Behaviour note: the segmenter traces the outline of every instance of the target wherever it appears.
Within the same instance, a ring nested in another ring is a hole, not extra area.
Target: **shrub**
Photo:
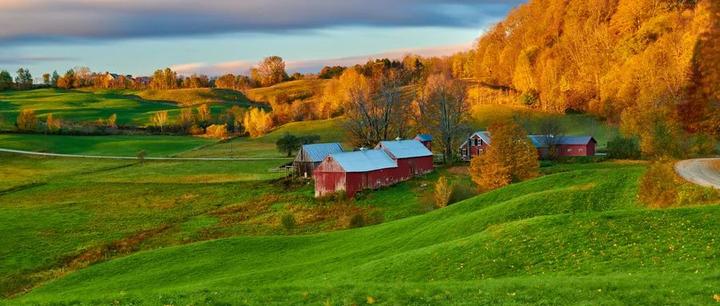
[[[639,144],[636,138],[627,138],[619,135],[614,138],[608,142],[607,147],[608,153],[608,157],[612,159],[639,159],[641,155]]]
[[[645,174],[641,177],[639,187],[638,196],[641,201],[650,207],[655,208],[664,208],[672,206],[678,202],[678,186],[681,182],[675,172],[672,161],[666,160],[660,160],[651,164]]]
[[[283,215],[281,218],[281,223],[284,229],[288,231],[294,229],[296,225],[296,221],[294,215],[291,213],[290,213]]]
[[[365,218],[362,213],[357,213],[352,216],[349,221],[348,227],[351,228],[356,228],[365,226],[366,222]]]
[[[224,139],[228,137],[228,135],[227,124],[214,124],[207,127],[205,135],[209,137]]]
[[[441,208],[446,207],[449,203],[452,196],[454,187],[450,184],[445,176],[441,176],[438,180],[435,185],[435,194],[434,192],[435,205],[437,208]]]
[[[538,102],[539,98],[539,94],[536,90],[532,89],[531,89],[521,95],[520,98],[521,103],[526,106],[532,106],[536,104]]]
[[[679,205],[689,205],[702,204],[716,201],[720,200],[720,191],[711,188],[699,186],[692,184],[685,184],[680,187],[678,192],[677,201]]]

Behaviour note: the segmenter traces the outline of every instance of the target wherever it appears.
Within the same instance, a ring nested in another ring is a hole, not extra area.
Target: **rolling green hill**
[[[268,103],[272,98],[282,94],[287,97],[288,101],[313,99],[320,93],[328,80],[318,79],[305,79],[280,83],[272,86],[260,88],[256,88],[248,90],[247,95],[252,101]]]
[[[126,136],[122,135],[104,136],[74,136],[31,134],[0,134],[0,148],[40,152],[68,154],[111,156],[135,156],[143,149],[149,157],[166,157],[205,145],[213,144],[217,140],[187,136]]]
[[[645,167],[640,164],[606,164],[560,167],[559,172],[482,195],[431,213],[360,229],[304,236],[239,237],[205,242],[140,253],[86,268],[37,289],[13,302],[40,303],[73,303],[254,304],[530,304],[710,304],[720,284],[720,261],[716,238],[720,232],[720,206],[692,207],[664,210],[646,210],[635,202],[637,179]]]
[[[277,158],[286,156],[276,150],[275,142],[286,133],[297,135],[317,135],[321,137],[321,142],[345,142],[346,136],[342,126],[343,118],[335,118],[335,119],[293,122],[284,125],[261,137],[255,138],[243,137],[234,139],[228,142],[219,143],[184,152],[177,156],[184,157],[270,157]],[[348,150],[351,147],[346,146]]]
[[[234,105],[245,107],[252,105],[243,94],[231,90],[211,89],[184,89],[165,91],[102,90],[83,89],[79,90],[42,89],[24,91],[0,91],[0,116],[4,119],[0,121],[0,129],[8,129],[12,128],[19,112],[23,109],[33,109],[41,120],[48,113],[52,113],[57,118],[75,121],[94,121],[98,119],[105,119],[113,114],[117,114],[117,123],[121,125],[135,125],[144,126],[148,124],[152,115],[158,111],[168,111],[172,121],[178,116],[180,108],[186,105],[196,105],[204,103],[209,103],[212,112],[216,115]]]

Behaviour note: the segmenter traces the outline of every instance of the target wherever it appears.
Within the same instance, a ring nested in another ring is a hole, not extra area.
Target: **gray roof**
[[[418,134],[415,139],[422,142],[428,141],[432,141],[432,135],[428,134]]]
[[[326,157],[331,154],[344,152],[340,143],[321,143],[319,144],[307,144],[302,146],[301,153],[305,153],[311,162],[321,162]]]
[[[346,172],[364,172],[397,167],[397,162],[392,159],[384,150],[362,150],[360,151],[332,154],[329,156],[336,161]]]
[[[592,136],[560,136],[560,138],[555,142],[559,145],[586,145],[592,142],[596,142]],[[530,138],[534,146],[538,147],[538,148],[546,146],[545,135],[529,135],[529,139]]]
[[[489,132],[485,131],[477,131],[469,136],[468,138],[472,138],[472,137],[476,136],[484,141],[485,143],[490,144],[491,142],[491,138]],[[465,140],[461,145],[460,147],[463,147],[467,145],[467,140]]]
[[[410,158],[432,156],[432,152],[427,149],[422,143],[416,140],[397,140],[393,141],[381,141],[375,149],[383,148],[386,150],[396,158],[400,159],[405,158]]]

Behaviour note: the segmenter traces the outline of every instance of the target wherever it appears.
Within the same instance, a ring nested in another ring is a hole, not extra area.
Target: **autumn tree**
[[[117,128],[117,116],[116,114],[112,114],[111,117],[110,115],[106,121],[107,127],[112,128]]]
[[[228,138],[228,133],[227,124],[214,124],[207,127],[206,136],[215,138],[224,139]]]
[[[163,132],[164,128],[168,121],[168,111],[157,111],[159,112],[155,112],[151,120],[154,126],[159,127],[161,132]]]
[[[10,89],[14,86],[12,77],[8,71],[4,70],[3,70],[1,71],[0,72],[0,90],[5,90]]]
[[[62,121],[58,118],[54,118],[53,114],[52,113],[48,113],[46,117],[46,128],[47,132],[52,133],[54,133],[58,131],[62,128]]]
[[[32,88],[33,82],[32,75],[31,75],[29,70],[24,68],[19,68],[17,71],[15,80],[15,84],[18,89],[28,89]]]
[[[204,128],[208,126],[209,125],[212,118],[211,110],[207,104],[201,104],[201,105],[197,107],[197,121],[200,126]]]
[[[460,81],[452,79],[445,74],[436,74],[429,76],[422,88],[418,93],[415,105],[417,116],[419,119],[419,125],[424,130],[438,135],[436,138],[443,150],[443,160],[450,163],[454,155],[454,151],[457,146],[457,142],[462,136],[467,129],[465,122],[468,105],[466,99],[466,86]]]
[[[273,125],[272,117],[270,113],[266,113],[263,109],[257,108],[253,108],[246,112],[243,120],[243,124],[245,128],[246,132],[248,132],[250,136],[254,138],[264,135],[272,129]]]
[[[539,164],[537,150],[530,141],[526,132],[514,121],[503,121],[491,125],[488,130],[492,138],[492,143],[484,153],[476,156],[471,160],[470,171],[471,177],[480,190],[490,190],[499,188],[509,184],[533,178],[539,175]]]
[[[445,176],[441,176],[436,183],[434,193],[435,206],[439,208],[447,207],[450,202],[453,192],[453,188],[452,184],[448,182],[447,178]]]
[[[57,87],[60,88],[65,89],[69,89],[74,88],[76,81],[75,71],[71,69],[66,72],[62,77],[58,78],[57,83]]]
[[[185,131],[188,131],[189,129],[193,124],[194,119],[194,115],[192,109],[190,108],[182,108],[178,117],[177,120],[176,124],[180,127]]]
[[[44,85],[49,86],[51,85],[51,75],[49,73],[45,73],[42,75],[43,83]]]
[[[16,126],[18,130],[23,131],[34,131],[37,127],[38,121],[34,111],[30,109],[23,109],[19,114],[16,121]]]
[[[165,90],[170,89],[174,89],[178,87],[178,80],[177,73],[169,68],[165,68],[164,70],[156,70],[153,75],[149,84],[150,88],[155,89],[160,89]]]
[[[402,99],[400,78],[396,73],[392,72],[379,76],[374,83],[354,69],[347,69],[340,78],[342,89],[345,113],[348,119],[345,125],[352,138],[353,143],[357,146],[372,146],[383,140],[401,137],[405,132],[409,102]]]
[[[256,73],[257,81],[264,87],[271,86],[284,81],[288,78],[285,68],[285,62],[281,57],[277,56],[271,56],[265,58],[258,66],[256,69]]]

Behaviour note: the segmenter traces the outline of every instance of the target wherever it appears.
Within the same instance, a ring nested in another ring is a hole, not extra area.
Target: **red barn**
[[[325,158],[321,164],[315,168],[313,175],[315,182],[315,196],[320,197],[344,191],[349,197],[354,197],[356,193],[365,189],[377,189],[383,187],[392,185],[403,180],[397,162],[390,157],[384,150],[362,150],[360,151],[332,154]]]
[[[541,159],[547,157],[550,145],[555,146],[559,156],[565,157],[588,156],[595,156],[597,141],[591,136],[569,136],[537,135],[530,135],[529,138],[538,151],[538,155]],[[491,143],[491,138],[488,132],[484,131],[480,131],[471,135],[460,147],[460,152],[462,160],[469,161],[473,157],[483,153]]]
[[[376,149],[384,150],[392,159],[396,161],[403,179],[406,180],[416,176],[425,174],[433,171],[434,169],[432,152],[420,142],[416,140],[397,140],[393,141],[381,141],[376,147]]]
[[[534,145],[538,150],[540,157],[547,157],[550,143],[555,146],[559,156],[564,157],[591,156],[595,156],[597,142],[592,136],[562,136],[558,137],[550,135],[531,135],[530,138]]]

